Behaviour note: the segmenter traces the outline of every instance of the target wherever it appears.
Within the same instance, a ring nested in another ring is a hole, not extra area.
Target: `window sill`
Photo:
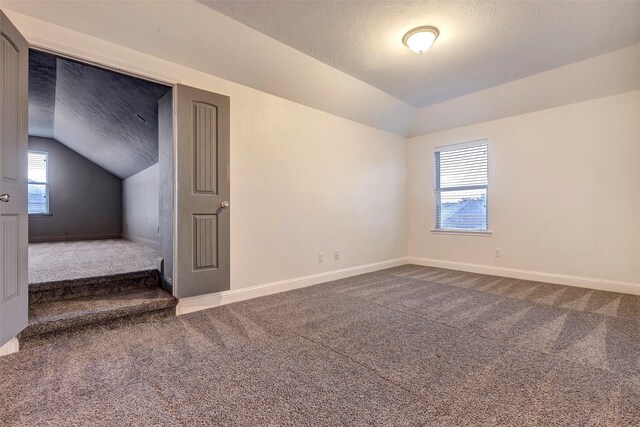
[[[37,214],[28,214],[29,219],[30,218],[47,217],[51,217],[54,215],[50,213],[39,213]]]
[[[483,236],[487,237],[492,235],[492,231],[481,231],[463,230],[441,229],[431,229],[431,232],[435,234],[446,234],[455,235],[478,236]]]

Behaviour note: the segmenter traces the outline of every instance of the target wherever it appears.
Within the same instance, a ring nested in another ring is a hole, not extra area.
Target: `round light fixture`
[[[403,43],[412,51],[416,53],[422,53],[428,50],[437,38],[439,35],[439,31],[436,27],[430,26],[422,26],[413,29],[406,33],[403,38]]]

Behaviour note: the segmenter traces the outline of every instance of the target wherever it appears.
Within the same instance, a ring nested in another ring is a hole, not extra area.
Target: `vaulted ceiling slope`
[[[348,1],[340,2],[316,0],[298,2],[282,1],[238,1],[198,0],[203,4],[331,66],[372,85],[418,108],[448,100],[636,44],[640,41],[640,1],[583,2],[579,1],[469,1],[457,2],[448,0],[396,1]],[[403,33],[420,25],[431,25],[440,28],[440,36],[429,52],[420,55],[410,52],[401,42]]]
[[[84,52],[96,52],[94,60],[106,59],[113,63],[170,81],[200,81],[195,70],[398,135],[411,136],[562,105],[640,88],[640,81],[630,76],[640,68],[640,1],[600,2],[560,1],[479,2],[405,1],[375,2],[265,2],[203,3],[193,0],[161,2],[116,2],[107,0],[77,1],[54,0],[38,1],[2,0],[1,7],[32,44],[84,56]],[[427,54],[415,55],[400,43],[404,31],[429,22],[441,28],[441,36]],[[216,90],[229,96],[233,86],[221,81]],[[291,46],[278,40],[275,30],[287,33]],[[249,25],[270,27],[260,32]],[[390,94],[404,97],[419,109]],[[598,64],[594,73],[590,68],[594,60]],[[189,69],[180,71],[175,64]]]
[[[42,53],[31,51],[29,57],[29,135],[33,136],[50,138],[54,138],[54,121],[55,99],[57,60],[54,56]]]
[[[29,60],[29,135],[53,138],[120,178],[125,179],[158,162],[157,101],[170,89],[166,86],[53,56],[49,54],[31,50]]]

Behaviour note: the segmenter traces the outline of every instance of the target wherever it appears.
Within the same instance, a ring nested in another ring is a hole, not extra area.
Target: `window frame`
[[[43,216],[52,216],[51,211],[50,190],[49,173],[50,175],[49,160],[49,152],[41,150],[34,150],[28,149],[28,156],[33,153],[34,154],[45,155],[45,165],[46,182],[35,181],[31,181],[27,178],[27,194],[29,193],[28,188],[30,184],[39,185],[45,185],[45,196],[47,200],[46,207],[46,212],[29,213],[29,205],[27,208],[28,216],[32,217]]]
[[[488,138],[485,138],[466,142],[434,147],[433,152],[433,181],[434,223],[431,233],[462,235],[485,236],[491,236],[492,232],[489,226],[489,185],[490,181],[489,152],[489,142]],[[447,192],[452,191],[457,191],[485,189],[486,193],[485,200],[486,204],[485,209],[485,217],[486,229],[460,229],[438,228],[438,211],[441,204],[441,195],[443,190],[440,186],[440,172],[437,157],[439,153],[480,146],[486,145],[487,163],[487,185],[471,185],[448,188],[443,191]]]

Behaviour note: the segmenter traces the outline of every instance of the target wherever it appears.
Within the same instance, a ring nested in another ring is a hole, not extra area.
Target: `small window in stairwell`
[[[435,230],[446,231],[488,231],[487,208],[488,180],[488,145],[486,140],[435,148],[434,152],[435,170]]]
[[[48,171],[48,152],[34,151],[29,150],[28,155],[28,214],[49,214],[49,194]]]

